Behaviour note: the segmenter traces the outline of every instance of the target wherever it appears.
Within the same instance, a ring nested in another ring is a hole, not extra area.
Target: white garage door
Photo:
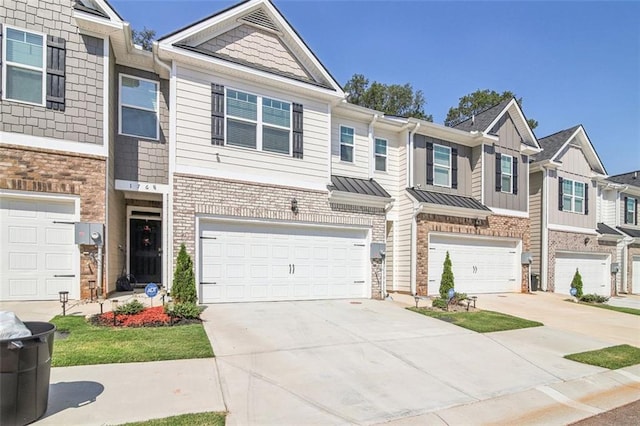
[[[632,292],[635,294],[640,293],[640,256],[632,256]]]
[[[555,270],[555,292],[569,295],[572,281],[576,270],[579,270],[583,284],[583,294],[597,294],[605,296],[610,296],[610,255],[587,253],[566,253],[560,252],[556,253]]]
[[[370,297],[368,254],[365,230],[354,230],[319,228],[275,224],[244,224],[202,221],[200,228],[200,281],[201,299],[204,303],[254,301],[302,300]]]
[[[58,291],[70,291],[70,298],[76,298],[79,280],[77,273],[78,250],[74,242],[74,227],[75,205],[73,201],[60,201],[49,199],[32,199],[3,196],[0,200],[0,275],[0,299],[5,300],[58,300]]]
[[[521,266],[520,262],[521,246],[519,240],[507,240],[476,238],[468,238],[449,235],[435,235],[431,234],[428,253],[428,295],[439,295],[440,280],[443,270],[443,266],[447,251],[450,255],[456,291],[470,294],[508,292],[521,292]]]

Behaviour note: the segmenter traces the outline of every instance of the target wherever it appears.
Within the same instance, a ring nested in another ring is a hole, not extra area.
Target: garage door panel
[[[29,226],[8,226],[8,242],[14,244],[37,244],[37,227]]]
[[[610,267],[610,256],[605,254],[591,253],[573,253],[557,252],[555,262],[555,272],[554,287],[556,293],[565,294],[569,295],[572,281],[577,268],[581,275],[583,283],[583,294],[597,294],[605,296],[610,296],[610,279],[609,275]]]
[[[69,232],[69,228],[65,229],[61,227],[46,227],[44,235],[44,243],[50,245],[69,245],[74,244],[75,240],[74,232]],[[68,226],[71,227],[71,225]]]
[[[640,292],[640,256],[632,256],[632,290],[634,294]]]
[[[73,265],[73,257],[71,254],[59,253],[45,253],[45,265],[48,270],[55,271],[64,271],[72,269]]]

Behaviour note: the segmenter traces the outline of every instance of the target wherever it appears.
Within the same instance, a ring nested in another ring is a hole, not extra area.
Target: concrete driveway
[[[215,350],[223,394],[229,411],[228,424],[370,424],[387,423],[474,424],[511,419],[520,423],[555,420],[559,424],[577,420],[640,398],[640,368],[623,374],[564,360],[562,355],[609,346],[606,341],[544,327],[500,333],[479,334],[408,311],[392,302],[364,300],[357,302],[341,301],[289,302],[211,305],[204,311],[205,327]],[[606,389],[608,400],[596,407],[578,401],[588,397],[592,400]],[[529,412],[543,412],[529,419],[522,416]]]

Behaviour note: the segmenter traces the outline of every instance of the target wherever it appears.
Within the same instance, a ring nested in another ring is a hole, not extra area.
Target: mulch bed
[[[157,327],[192,324],[199,323],[203,321],[196,319],[172,318],[164,312],[164,306],[146,308],[138,314],[119,314],[115,315],[115,326],[114,323],[114,312],[109,312],[95,315],[90,318],[90,322],[94,325],[113,327]]]

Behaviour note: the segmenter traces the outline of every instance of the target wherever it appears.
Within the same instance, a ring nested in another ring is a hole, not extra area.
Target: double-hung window
[[[433,144],[433,181],[434,185],[438,186],[451,187],[451,148],[444,146]]]
[[[41,105],[44,105],[45,94],[46,58],[46,46],[44,34],[31,32],[5,26],[6,31],[4,39],[4,58],[3,62],[4,88],[3,92],[6,99]]]
[[[565,178],[562,183],[562,210],[568,212],[579,213],[581,214],[585,212],[585,183],[573,181]]]
[[[387,146],[388,144],[386,139],[379,138],[375,138],[375,171],[387,171]]]
[[[340,126],[340,160],[346,162],[354,163],[354,140],[355,130],[352,128],[344,126]]]
[[[513,157],[508,155],[502,154],[501,157],[501,192],[512,193],[513,183]]]
[[[624,224],[637,224],[636,218],[637,210],[636,212],[637,203],[637,199],[630,197],[625,197],[625,217]]]
[[[232,89],[227,89],[226,96],[226,129],[227,135],[226,140],[228,145],[284,154],[290,154],[291,140],[291,103],[252,94]]]
[[[119,133],[123,135],[153,139],[159,139],[158,104],[158,82],[131,76],[120,74],[120,100]]]

